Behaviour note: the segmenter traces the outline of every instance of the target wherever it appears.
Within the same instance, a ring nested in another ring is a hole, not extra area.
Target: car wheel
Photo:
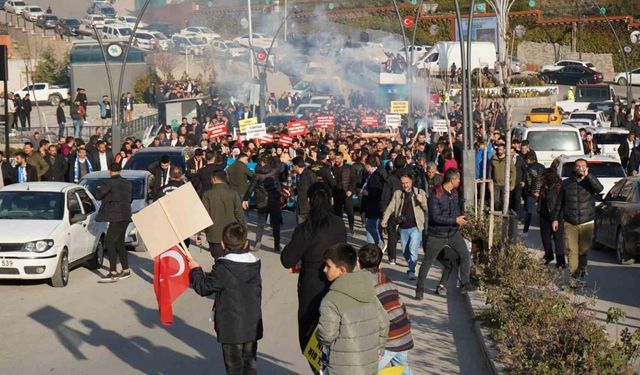
[[[49,97],[49,101],[50,105],[54,106],[58,106],[62,99],[59,95],[52,95]]]
[[[68,284],[69,276],[69,266],[68,253],[65,247],[60,255],[58,264],[55,272],[51,280],[51,285],[54,287],[64,287]]]
[[[543,82],[548,83],[552,83],[549,81],[551,81],[549,76],[545,74],[541,75],[541,78]]]
[[[98,242],[95,252],[92,257],[87,263],[87,268],[92,270],[96,270],[101,268],[103,264],[104,260],[104,240],[101,238]]]
[[[582,78],[578,80],[578,84],[586,84],[588,83],[587,79],[583,78]]]
[[[628,265],[632,264],[636,261],[634,258],[629,256],[626,250],[625,241],[623,231],[621,227],[618,231],[616,245],[616,257],[619,264]]]
[[[627,79],[625,78],[621,78],[617,81],[618,85],[622,86],[626,86],[627,84]]]

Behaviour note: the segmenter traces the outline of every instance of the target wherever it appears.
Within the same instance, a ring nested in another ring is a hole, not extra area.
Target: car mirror
[[[85,221],[87,217],[88,216],[84,214],[77,212],[79,213],[75,213],[71,214],[70,222],[72,225],[79,222]]]

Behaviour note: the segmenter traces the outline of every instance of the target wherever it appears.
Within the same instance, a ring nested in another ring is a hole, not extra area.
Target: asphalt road
[[[189,289],[173,306],[175,322],[172,326],[160,326],[153,286],[153,263],[144,253],[131,253],[130,260],[135,276],[114,284],[97,284],[98,275],[80,267],[71,272],[69,286],[57,290],[42,282],[0,282],[0,299],[5,307],[0,319],[3,338],[0,342],[1,373],[12,374],[222,374],[224,370],[220,346],[216,343],[210,319],[212,300],[199,297]],[[410,363],[415,374],[489,374],[478,342],[472,331],[473,318],[464,298],[451,284],[446,299],[428,292],[424,301],[417,303],[412,299],[414,284],[406,279],[403,265],[385,267],[388,275],[395,280],[411,316],[415,347],[410,354]],[[297,305],[296,290],[297,277],[281,267],[278,255],[270,251],[271,239],[267,230],[263,248],[258,255],[262,259],[264,339],[259,342],[258,366],[260,374],[297,374],[310,373],[308,365],[299,353],[296,320]],[[208,253],[192,246],[191,253],[207,270],[213,261]],[[286,214],[283,235],[285,244],[293,230],[293,215]],[[356,225],[356,238],[350,240],[356,247],[364,244],[362,227]],[[440,276],[438,268],[434,268],[427,285],[432,291]],[[254,224],[250,224],[251,232],[255,230]]]

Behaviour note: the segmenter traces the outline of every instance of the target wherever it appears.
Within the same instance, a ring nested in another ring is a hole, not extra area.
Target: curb
[[[484,328],[481,321],[476,319],[476,313],[487,308],[486,298],[484,292],[478,290],[466,294],[465,300],[473,315],[472,318],[476,337],[480,343],[485,360],[489,365],[492,375],[502,375],[509,374],[505,366],[497,360],[498,356],[498,351],[493,340],[490,335],[488,329]]]

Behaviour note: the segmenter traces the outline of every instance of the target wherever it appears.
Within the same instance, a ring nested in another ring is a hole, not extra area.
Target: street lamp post
[[[111,107],[117,111],[117,107],[113,104],[119,99],[114,98],[113,80],[110,67],[105,50],[102,38],[94,23],[92,27],[102,55],[105,66],[106,71],[110,97]],[[115,143],[113,142],[114,132],[119,129],[115,113],[114,114],[112,110],[111,118],[112,136],[112,148]]]

